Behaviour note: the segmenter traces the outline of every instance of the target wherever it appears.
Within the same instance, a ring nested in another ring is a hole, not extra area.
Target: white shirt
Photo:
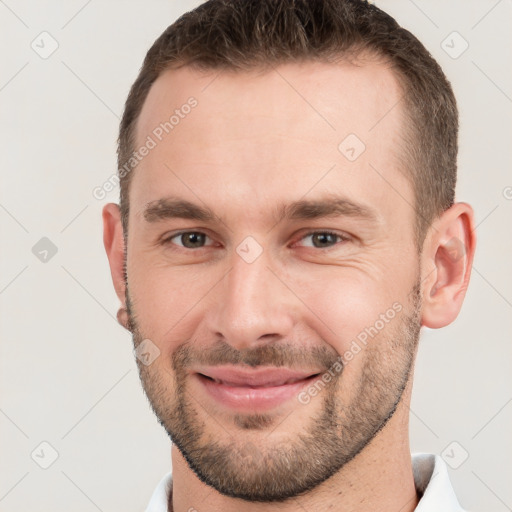
[[[438,455],[424,454],[412,454],[412,460],[413,472],[415,485],[419,495],[422,496],[414,512],[464,512],[458,502],[450,482],[446,465],[442,458]],[[172,472],[168,472],[162,479],[154,491],[147,508],[145,512],[168,512],[167,505],[170,493],[172,490]]]

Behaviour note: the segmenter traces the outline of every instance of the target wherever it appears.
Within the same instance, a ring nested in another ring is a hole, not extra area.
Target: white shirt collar
[[[169,472],[163,477],[154,491],[147,507],[144,512],[168,512],[167,506],[169,495],[172,490],[172,472]]]
[[[442,510],[445,512],[464,512],[457,499],[450,481],[446,464],[442,458],[438,455],[422,454],[413,454],[412,460],[414,479],[416,488],[422,496],[414,512],[432,512]]]
[[[444,512],[464,512],[458,502],[450,482],[447,467],[441,456],[420,453],[412,455],[412,460],[414,479],[417,490],[422,496],[414,512],[438,512],[441,510]],[[162,479],[154,491],[145,512],[168,512],[167,507],[169,495],[172,490],[172,472],[168,472]]]

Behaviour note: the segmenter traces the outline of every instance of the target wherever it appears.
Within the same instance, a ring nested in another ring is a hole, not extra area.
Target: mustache
[[[254,368],[261,366],[287,367],[293,369],[317,367],[327,370],[337,362],[342,362],[340,354],[329,345],[317,346],[301,346],[296,343],[274,343],[238,350],[228,343],[222,340],[218,340],[209,347],[200,347],[188,341],[179,346],[172,355],[173,370],[178,371],[196,365],[207,366],[230,365],[246,365]]]

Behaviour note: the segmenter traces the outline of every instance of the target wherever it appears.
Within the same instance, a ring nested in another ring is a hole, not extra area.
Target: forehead
[[[254,125],[256,118],[277,121],[289,130],[299,131],[304,129],[303,123],[295,123],[299,119],[310,119],[321,128],[319,135],[322,140],[326,133],[338,131],[338,137],[345,131],[358,131],[362,138],[368,138],[370,133],[382,116],[386,115],[388,125],[397,121],[401,112],[401,105],[389,112],[403,95],[395,74],[384,61],[369,56],[353,63],[344,61],[333,64],[318,62],[289,63],[263,70],[259,68],[249,71],[215,70],[201,71],[188,66],[163,72],[153,84],[144,103],[136,129],[137,140],[149,133],[160,123],[168,119],[175,109],[179,109],[193,96],[199,103],[201,114],[201,124],[207,129],[210,125],[204,125],[208,117],[216,116],[218,127],[226,120],[233,126],[243,113],[252,116],[246,120]]]
[[[411,191],[398,170],[403,116],[402,91],[392,70],[382,61],[368,60],[355,63],[332,63],[308,62],[281,65],[266,71],[201,71],[188,67],[164,72],[154,83],[144,104],[136,129],[137,148],[150,139],[155,145],[137,166],[131,186],[130,199],[133,209],[141,209],[147,202],[157,200],[160,196],[181,194],[191,199],[196,195],[215,200],[218,206],[226,204],[248,207],[248,202],[265,206],[274,201],[295,200],[317,186],[331,192],[337,187],[367,198],[370,204],[395,193],[383,181],[390,181],[407,196]]]

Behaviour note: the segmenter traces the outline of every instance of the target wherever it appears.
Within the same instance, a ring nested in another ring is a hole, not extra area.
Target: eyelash
[[[343,242],[349,241],[351,239],[346,235],[342,235],[342,234],[327,230],[317,230],[308,232],[301,236],[298,241],[301,241],[310,236],[317,234],[328,235],[336,237],[341,241],[332,246],[323,248],[313,247],[308,247],[310,248],[320,250],[329,250],[333,249],[338,245]],[[201,231],[195,231],[183,231],[176,233],[164,238],[161,242],[161,245],[170,245],[172,240],[185,234],[200,234],[204,235],[208,238],[208,234]],[[177,250],[193,251],[197,251],[211,246],[205,246],[194,249],[195,248],[188,248],[177,245],[180,248]]]

